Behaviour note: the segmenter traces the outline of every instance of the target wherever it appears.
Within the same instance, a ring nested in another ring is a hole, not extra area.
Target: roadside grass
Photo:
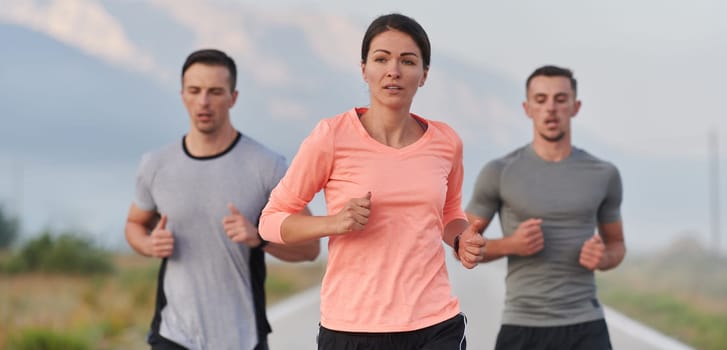
[[[0,274],[0,349],[28,350],[43,349],[83,350],[87,349],[102,350],[139,349],[147,347],[145,340],[153,312],[157,273],[159,261],[134,255],[115,255],[113,259],[114,273],[88,276],[41,273],[24,273]],[[269,263],[266,288],[268,292],[268,306],[298,291],[312,287],[320,282],[324,267],[320,262],[295,264]],[[1,261],[8,256],[0,256]]]
[[[91,276],[31,273],[0,275],[0,344],[0,348],[30,349],[27,344],[51,344],[46,347],[35,347],[42,349],[84,348],[82,344],[88,345],[91,350],[143,348],[145,335],[152,315],[156,268],[158,263],[151,259],[147,262],[137,262],[125,255],[114,258],[118,270],[112,274]]]
[[[712,254],[692,240],[684,239],[674,243],[671,249],[655,254],[628,257],[616,270],[596,274],[600,299],[605,303],[634,319],[698,349],[727,349],[727,259]]]
[[[267,304],[270,306],[295,293],[311,288],[320,284],[325,270],[325,263],[321,261],[297,263],[268,262],[267,266],[268,270],[268,275],[266,281],[266,290]]]

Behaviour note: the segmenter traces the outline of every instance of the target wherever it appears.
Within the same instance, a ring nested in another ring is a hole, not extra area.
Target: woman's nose
[[[391,64],[388,70],[387,77],[389,77],[395,79],[400,78],[400,70],[399,63],[397,62],[393,62],[393,64]]]

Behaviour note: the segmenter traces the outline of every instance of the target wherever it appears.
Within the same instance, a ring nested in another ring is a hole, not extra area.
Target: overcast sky
[[[727,2],[715,0],[680,1],[668,0],[635,1],[619,0],[603,2],[568,0],[544,1],[531,0],[513,1],[438,1],[403,0],[395,1],[372,0],[363,2],[316,0],[301,1],[287,0],[268,0],[261,6],[258,1],[238,0],[225,0],[245,2],[258,7],[285,8],[350,14],[367,23],[379,14],[397,11],[414,17],[426,28],[433,45],[433,70],[436,70],[436,55],[445,52],[481,66],[494,68],[521,82],[535,68],[544,64],[557,64],[573,69],[580,84],[580,96],[584,103],[575,133],[576,142],[582,137],[597,137],[617,149],[663,157],[705,157],[707,152],[706,136],[709,130],[720,130],[723,145],[727,144],[727,109],[724,103],[724,81],[727,77],[727,52]],[[721,147],[722,154],[727,153],[727,147]]]

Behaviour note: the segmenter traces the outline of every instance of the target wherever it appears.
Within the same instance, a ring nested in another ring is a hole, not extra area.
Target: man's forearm
[[[148,229],[144,226],[136,223],[127,222],[125,229],[125,237],[131,248],[139,254],[144,256],[151,257],[152,255],[150,248],[149,240],[150,240]]]
[[[484,257],[481,262],[485,263],[499,259],[509,255],[508,242],[506,238],[501,238],[499,239],[488,239]]]
[[[599,264],[598,269],[603,271],[615,268],[621,263],[625,255],[625,247],[624,242],[613,242],[611,243],[606,243],[604,255]]]

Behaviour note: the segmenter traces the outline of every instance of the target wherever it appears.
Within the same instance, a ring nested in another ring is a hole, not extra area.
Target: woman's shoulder
[[[428,128],[432,129],[431,131],[435,133],[439,133],[448,139],[461,141],[460,137],[456,130],[447,123],[443,121],[421,118],[427,122]]]
[[[353,125],[352,121],[357,117],[357,113],[355,108],[353,108],[348,110],[334,116],[321,119],[318,121],[313,131],[315,133],[324,133],[324,134],[344,128],[349,128]]]
[[[336,143],[337,138],[356,133],[355,117],[357,118],[356,109],[351,109],[334,116],[320,119],[305,139],[304,143],[328,147]]]

